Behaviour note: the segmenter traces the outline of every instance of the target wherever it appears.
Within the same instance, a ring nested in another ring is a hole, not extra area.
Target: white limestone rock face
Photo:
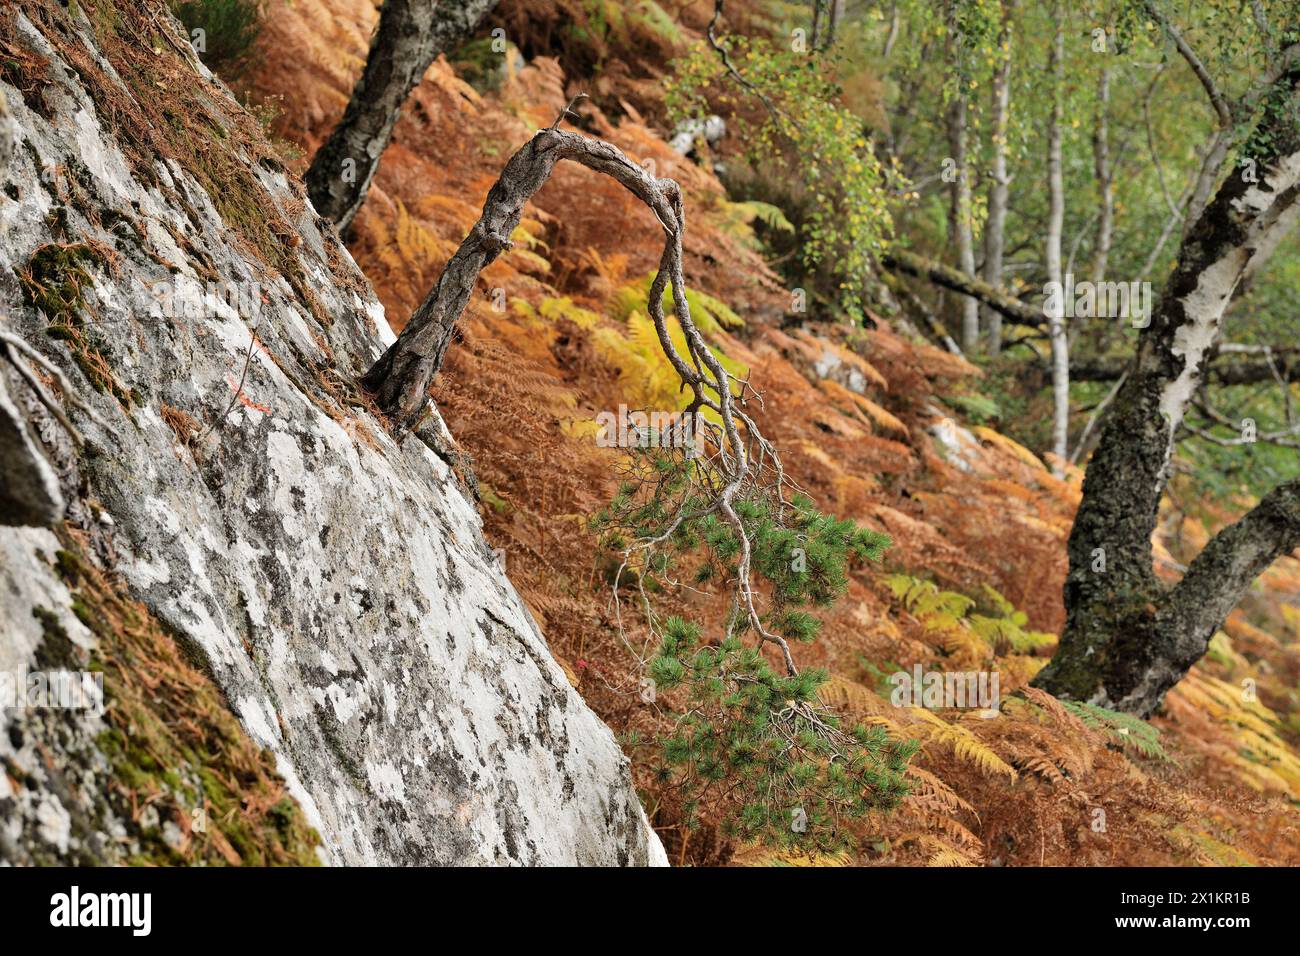
[[[88,445],[74,461],[52,462],[72,511],[93,497],[104,510],[109,559],[149,609],[199,655],[252,737],[274,752],[292,793],[323,838],[323,856],[334,864],[645,864],[666,862],[632,787],[628,765],[612,734],[576,695],[482,536],[479,518],[447,459],[451,440],[435,411],[418,434],[396,443],[370,415],[338,399],[392,338],[377,299],[332,231],[318,222],[299,185],[249,143],[239,143],[257,206],[290,225],[287,260],[272,268],[216,210],[222,206],[180,162],[127,155],[86,82],[21,11],[14,26],[22,46],[51,63],[46,82],[26,93],[0,81],[15,145],[0,172],[0,308],[14,329],[61,367],[113,432],[73,413]],[[81,315],[85,331],[131,400],[124,402],[94,387],[65,344],[44,334],[50,319],[26,303],[17,277],[43,243],[89,242],[107,253],[85,266],[94,284]],[[8,531],[0,576],[14,582],[38,565],[39,531]],[[74,5],[75,39],[123,95],[129,90],[96,48],[92,27]],[[227,116],[239,110],[226,88],[195,61],[193,83]],[[35,600],[15,585],[3,596],[5,624],[27,621]],[[258,306],[206,286],[214,278],[257,289]],[[0,659],[30,653],[14,643],[24,630],[0,629]],[[61,814],[51,805],[31,814],[58,842]],[[177,439],[175,409],[198,423],[187,446]],[[66,603],[51,577],[40,600],[62,614]],[[58,187],[56,166],[77,188]]]
[[[60,518],[65,506],[59,487],[57,477],[30,432],[26,416],[10,398],[4,374],[0,373],[0,460],[6,461],[5,480],[0,486],[0,525],[45,525]],[[0,323],[0,333],[6,327]]]
[[[71,611],[72,597],[51,564],[60,544],[52,532],[42,528],[0,526],[0,865],[117,863],[140,847],[125,838],[126,827],[104,796],[113,779],[109,761],[96,745],[97,738],[106,728],[96,705],[77,709],[13,708],[27,696],[26,673],[46,670],[42,654],[53,631],[80,649],[94,648],[94,638]],[[0,471],[7,471],[10,462],[0,461]]]

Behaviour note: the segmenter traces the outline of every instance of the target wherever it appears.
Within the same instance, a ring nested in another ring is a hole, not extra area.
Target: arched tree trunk
[[[364,69],[341,121],[315,155],[304,180],[316,211],[343,232],[361,207],[406,98],[422,78],[428,67],[439,54],[462,44],[500,0],[385,0]]]
[[[397,339],[362,379],[398,430],[417,427],[428,400],[428,389],[443,361],[456,324],[474,290],[480,271],[511,246],[510,237],[518,226],[525,204],[548,180],[557,162],[568,159],[616,180],[647,206],[664,232],[664,249],[647,297],[647,310],[664,354],[692,397],[685,411],[693,416],[702,409],[714,411],[717,421],[705,423],[709,475],[704,482],[713,495],[712,500],[690,510],[696,518],[713,513],[732,528],[740,544],[735,560],[736,606],[760,640],[779,647],[789,676],[798,674],[786,637],[768,630],[756,608],[755,593],[750,580],[751,543],[736,505],[744,487],[752,487],[764,469],[773,475],[779,495],[785,480],[776,449],[766,440],[732,388],[737,381],[711,349],[691,317],[682,264],[685,215],[680,187],[673,179],[654,177],[614,145],[556,128],[562,119],[573,114],[567,108],[555,124],[538,132],[512,156],[488,194],[481,216],[445,267],[436,284]],[[643,551],[664,542],[687,518],[683,509],[661,535],[640,539],[635,547]],[[685,347],[679,351],[664,311],[664,295],[670,289],[674,316]]]
[[[1203,653],[1215,631],[1258,573],[1278,556],[1300,546],[1300,477],[1277,488],[1243,519],[1217,535],[1193,561],[1182,581],[1171,590],[1161,586],[1154,575],[1151,540],[1178,430],[1220,334],[1225,311],[1244,279],[1259,268],[1300,217],[1300,119],[1297,115],[1300,67],[1290,64],[1269,87],[1253,156],[1259,176],[1230,172],[1180,248],[1177,265],[1147,328],[1141,332],[1137,354],[1114,402],[1086,474],[1082,499],[1069,541],[1069,572],[1064,592],[1067,621],[1058,652],[1033,683],[1057,695],[1147,716]]]
[[[377,395],[378,403],[399,428],[410,428],[418,421],[428,401],[428,389],[441,366],[457,320],[463,314],[481,271],[511,246],[510,237],[518,225],[526,202],[544,185],[559,160],[567,159],[614,178],[650,208],[666,234],[665,250],[646,304],[665,354],[685,383],[693,389],[705,382],[698,368],[707,367],[722,406],[730,404],[728,377],[697,332],[685,300],[681,260],[684,215],[679,185],[673,180],[655,178],[625,156],[616,146],[553,127],[540,130],[510,158],[486,199],[481,216],[446,265],[437,282],[393,344],[362,379],[362,384]],[[671,340],[662,307],[662,293],[672,284],[675,315],[686,337],[690,361],[681,356]],[[712,399],[702,402],[719,410]]]

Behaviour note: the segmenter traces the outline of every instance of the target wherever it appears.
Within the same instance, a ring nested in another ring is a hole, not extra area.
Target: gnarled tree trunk
[[[385,0],[364,69],[341,121],[315,155],[304,180],[316,211],[343,232],[360,209],[405,101],[436,56],[463,43],[500,0]]]
[[[1114,402],[1085,478],[1082,501],[1069,540],[1070,569],[1064,591],[1067,621],[1058,652],[1033,683],[1060,696],[1147,716],[1204,652],[1212,635],[1258,573],[1278,556],[1300,546],[1300,477],[1278,487],[1240,521],[1218,534],[1194,560],[1179,585],[1167,590],[1154,576],[1151,540],[1179,426],[1220,334],[1224,313],[1243,281],[1261,265],[1300,217],[1300,120],[1297,115],[1300,69],[1292,65],[1273,82],[1255,142],[1259,182],[1230,172],[1180,248],[1177,265],[1148,327],[1140,335],[1137,355]]]
[[[362,380],[399,430],[417,426],[428,399],[428,389],[443,360],[454,330],[483,269],[510,246],[525,204],[545,183],[559,161],[567,159],[618,181],[650,209],[664,233],[664,246],[657,272],[648,290],[646,308],[665,356],[692,397],[684,412],[693,416],[702,409],[716,413],[716,422],[705,423],[709,472],[700,485],[713,491],[713,498],[699,510],[690,509],[695,519],[713,513],[732,528],[740,544],[735,560],[736,606],[760,640],[780,647],[788,675],[798,674],[786,637],[768,630],[756,608],[755,593],[750,580],[751,544],[736,504],[745,486],[752,487],[762,469],[773,471],[778,491],[785,481],[777,450],[764,438],[731,386],[738,381],[722,364],[691,318],[682,264],[685,215],[681,189],[673,179],[654,177],[612,144],[556,128],[572,110],[566,109],[552,126],[538,132],[512,156],[488,194],[481,215],[406,328]],[[683,509],[663,533],[640,539],[634,547],[647,555],[687,519]],[[672,310],[685,349],[678,350],[664,310],[664,295],[671,288]]]
[[[559,160],[567,159],[614,178],[650,208],[666,234],[664,254],[646,304],[666,356],[687,385],[694,389],[705,381],[699,364],[706,366],[720,397],[721,407],[697,393],[697,399],[719,411],[727,409],[731,400],[726,374],[706,347],[690,317],[685,295],[680,253],[685,221],[680,189],[675,180],[654,178],[614,146],[551,126],[538,132],[512,156],[486,198],[480,219],[474,225],[396,341],[361,379],[399,429],[414,427],[427,404],[429,388],[444,359],[456,323],[466,307],[481,271],[511,246],[510,237],[518,225],[526,202],[544,185]],[[684,332],[694,369],[682,358],[668,336],[661,296],[670,283],[673,291],[674,314]]]

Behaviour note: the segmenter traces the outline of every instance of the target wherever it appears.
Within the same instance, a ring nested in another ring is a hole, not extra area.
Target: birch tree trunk
[[[1009,192],[1008,159],[1008,134],[1010,101],[1011,33],[1008,8],[1004,3],[1002,28],[999,39],[999,60],[992,82],[993,115],[992,138],[993,155],[988,200],[988,217],[985,228],[983,278],[988,285],[996,289],[1002,285],[1006,217]],[[998,355],[1001,351],[1003,315],[995,309],[983,304],[980,317],[987,332],[987,348],[990,355]]]
[[[1070,567],[1064,591],[1067,619],[1058,652],[1033,683],[1056,695],[1146,716],[1156,708],[1170,689],[1205,652],[1210,639],[1254,578],[1278,556],[1300,547],[1300,477],[1279,486],[1238,522],[1216,535],[1191,563],[1181,582],[1168,590],[1154,577],[1151,541],[1179,427],[1219,337],[1225,312],[1245,277],[1259,269],[1300,218],[1300,68],[1292,64],[1273,83],[1254,143],[1259,182],[1230,173],[1181,243],[1176,267],[1147,326],[1140,334],[1136,356],[1108,414],[1099,445],[1089,465],[1068,546]]]
[[[1104,66],[1101,72],[1098,87],[1098,114],[1093,138],[1094,156],[1094,172],[1099,194],[1098,224],[1090,277],[1095,284],[1104,281],[1112,242],[1114,215],[1114,198],[1113,171],[1109,145],[1109,129],[1108,118],[1110,95],[1110,67]]]
[[[1062,161],[1062,104],[1064,80],[1064,35],[1058,6],[1057,26],[1049,59],[1049,73],[1053,87],[1053,100],[1049,122],[1048,159],[1049,216],[1045,258],[1048,280],[1058,290],[1058,294],[1047,298],[1047,313],[1052,360],[1053,416],[1052,441],[1053,452],[1062,463],[1068,458],[1069,394],[1069,360],[1068,337],[1064,309],[1062,262],[1062,238],[1064,214],[1064,195]],[[1055,466],[1059,475],[1062,464]]]
[[[823,48],[828,50],[834,46],[838,29],[843,17],[845,0],[829,0],[828,21],[825,42]]]
[[[957,93],[949,107],[949,145],[956,168],[956,177],[950,185],[950,230],[957,251],[959,267],[968,276],[975,276],[975,262],[971,220],[971,184],[967,169],[967,105],[964,93]],[[971,353],[978,346],[979,328],[979,314],[978,301],[970,296],[959,297],[961,311],[961,342],[964,352]]]
[[[900,15],[897,0],[891,3],[889,27],[882,50],[881,57],[882,61],[888,61],[892,54],[893,49],[899,33],[900,23]]]

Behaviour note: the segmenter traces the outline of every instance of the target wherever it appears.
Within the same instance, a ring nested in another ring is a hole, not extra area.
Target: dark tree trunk
[[[1300,217],[1300,132],[1296,99],[1300,70],[1293,67],[1274,83],[1257,141],[1258,184],[1231,172],[1182,244],[1176,268],[1146,329],[1141,332],[1137,355],[1108,415],[1099,445],[1086,471],[1081,504],[1069,540],[1069,571],[1064,591],[1067,619],[1058,652],[1033,683],[1056,695],[1142,715],[1151,714],[1166,693],[1204,653],[1211,637],[1256,575],[1276,557],[1300,545],[1300,478],[1276,489],[1242,520],[1214,538],[1173,590],[1162,587],[1154,575],[1151,541],[1179,427],[1219,337],[1224,313],[1245,278],[1258,268]]]
[[[341,121],[317,152],[304,180],[316,211],[343,232],[360,209],[405,100],[437,56],[462,44],[500,0],[385,0],[364,69]]]
[[[893,272],[925,279],[934,284],[972,297],[1018,324],[1039,328],[1045,327],[1047,322],[1042,308],[1031,305],[1005,293],[979,278],[947,265],[918,255],[900,247],[894,246],[880,256],[880,266]]]

